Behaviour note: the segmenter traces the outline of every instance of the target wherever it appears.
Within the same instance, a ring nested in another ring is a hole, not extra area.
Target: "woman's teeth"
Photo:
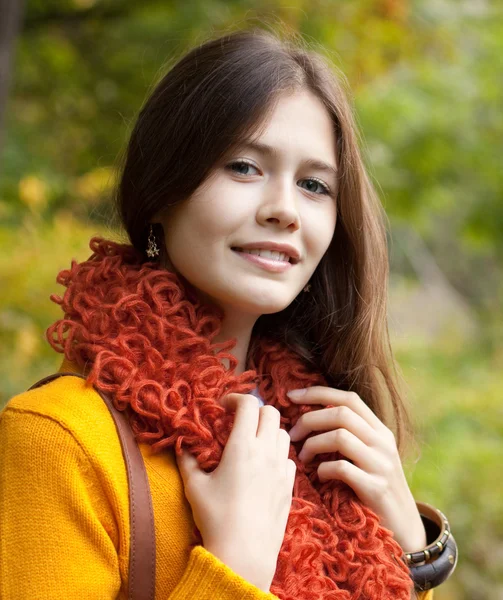
[[[246,250],[239,248],[235,248],[235,250],[240,252],[244,252],[261,256],[269,259],[278,261],[289,262],[289,257],[287,254],[263,249],[246,249]]]

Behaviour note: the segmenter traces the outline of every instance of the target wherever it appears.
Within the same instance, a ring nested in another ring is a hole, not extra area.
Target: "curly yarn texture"
[[[110,393],[117,409],[126,412],[137,441],[150,444],[156,453],[172,447],[178,455],[184,448],[192,453],[206,472],[212,472],[218,465],[233,425],[234,415],[220,406],[219,399],[230,392],[250,393],[256,386],[265,403],[275,406],[281,414],[281,427],[289,431],[303,413],[318,409],[310,405],[294,405],[285,394],[291,389],[327,384],[323,376],[308,369],[301,357],[281,343],[270,339],[261,339],[255,356],[250,357],[250,369],[239,375],[233,375],[238,363],[230,351],[236,344],[235,339],[213,344],[212,340],[220,331],[223,314],[218,307],[201,302],[195,289],[182,277],[151,262],[145,263],[133,247],[94,236],[89,242],[93,255],[81,263],[72,259],[71,268],[60,272],[56,281],[67,288],[63,297],[51,294],[50,299],[60,305],[65,315],[47,328],[46,335],[51,346],[86,372],[87,383]],[[306,466],[297,459],[305,439],[291,444],[289,456],[297,465],[292,504],[271,590],[281,600],[409,600],[414,584],[402,556],[403,551],[390,530],[381,526],[377,515],[359,500],[351,487],[339,480],[319,481],[316,470],[321,462],[346,458],[339,452],[319,454]],[[193,546],[202,543],[199,531],[195,528]],[[229,369],[222,364],[222,359],[229,359]]]

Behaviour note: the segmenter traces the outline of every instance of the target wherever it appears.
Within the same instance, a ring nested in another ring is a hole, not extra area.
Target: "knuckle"
[[[386,483],[389,479],[389,478],[393,471],[393,467],[391,463],[387,461],[384,461],[382,465],[382,470],[384,474],[386,479],[385,478]]]
[[[396,439],[395,435],[392,430],[387,427],[385,429],[387,435],[392,443],[396,446]]]
[[[336,422],[339,422],[344,420],[344,416],[352,410],[345,406],[334,406],[336,407],[332,407],[328,410],[330,411],[333,418]]]
[[[348,391],[348,395],[350,402],[355,403],[360,400],[360,399],[359,395],[355,392],[354,391],[350,391],[349,393]]]
[[[338,473],[343,474],[347,473],[348,471],[349,463],[345,460],[339,460],[335,462],[334,468]]]
[[[376,493],[379,498],[383,498],[386,495],[388,488],[387,480],[384,478],[380,478],[377,480],[376,487]]]
[[[330,414],[337,418],[340,414],[341,413],[340,409],[343,407],[338,406],[334,406],[328,409],[328,410]]]
[[[348,407],[344,405],[342,406],[337,407],[338,412],[337,415],[341,418],[348,417],[352,415],[353,411]]]
[[[335,442],[339,441],[343,441],[346,437],[347,430],[346,430],[342,428],[338,428],[338,429],[332,431],[332,435]]]
[[[253,406],[259,406],[259,401],[257,397],[251,394],[245,394],[243,395],[244,399],[243,401],[248,403]]]
[[[338,427],[340,428],[334,429],[330,432],[332,440],[333,440],[334,444],[338,444],[338,443],[343,441],[346,439],[346,435],[348,432],[347,430],[342,428],[343,427]]]

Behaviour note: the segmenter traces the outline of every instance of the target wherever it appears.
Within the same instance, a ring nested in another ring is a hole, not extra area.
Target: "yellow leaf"
[[[113,179],[114,173],[112,168],[108,167],[99,167],[75,179],[73,183],[74,194],[91,203],[100,201],[104,194],[110,189],[113,184]]]
[[[19,196],[22,202],[28,206],[33,212],[41,212],[47,205],[47,185],[42,179],[34,175],[29,175],[22,178],[19,182]]]

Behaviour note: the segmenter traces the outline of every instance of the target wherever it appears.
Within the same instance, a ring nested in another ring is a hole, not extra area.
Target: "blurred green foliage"
[[[251,25],[298,30],[313,48],[325,54],[349,82],[364,145],[364,157],[390,219],[391,233],[409,227],[419,234],[452,290],[469,307],[477,331],[468,338],[449,330],[427,342],[408,335],[394,346],[407,382],[421,442],[421,460],[405,469],[414,497],[442,508],[450,520],[461,556],[455,574],[434,592],[436,600],[497,598],[503,593],[503,519],[500,459],[503,454],[503,378],[502,317],[503,217],[501,156],[503,135],[503,88],[501,81],[503,54],[503,6],[496,0],[472,2],[448,0],[310,0],[255,2],[232,0],[145,1],[119,0],[34,0],[28,3],[14,58],[12,84],[7,107],[0,187],[0,342],[2,346],[0,408],[11,397],[58,368],[61,358],[48,345],[44,330],[62,314],[48,296],[64,292],[55,282],[57,272],[90,255],[88,241],[94,235],[118,236],[110,227],[110,190],[115,178],[115,163],[140,108],[157,80],[185,51],[208,36]],[[393,275],[425,285],[398,246],[393,246],[391,256]],[[433,304],[423,310],[434,312],[440,308]]]

